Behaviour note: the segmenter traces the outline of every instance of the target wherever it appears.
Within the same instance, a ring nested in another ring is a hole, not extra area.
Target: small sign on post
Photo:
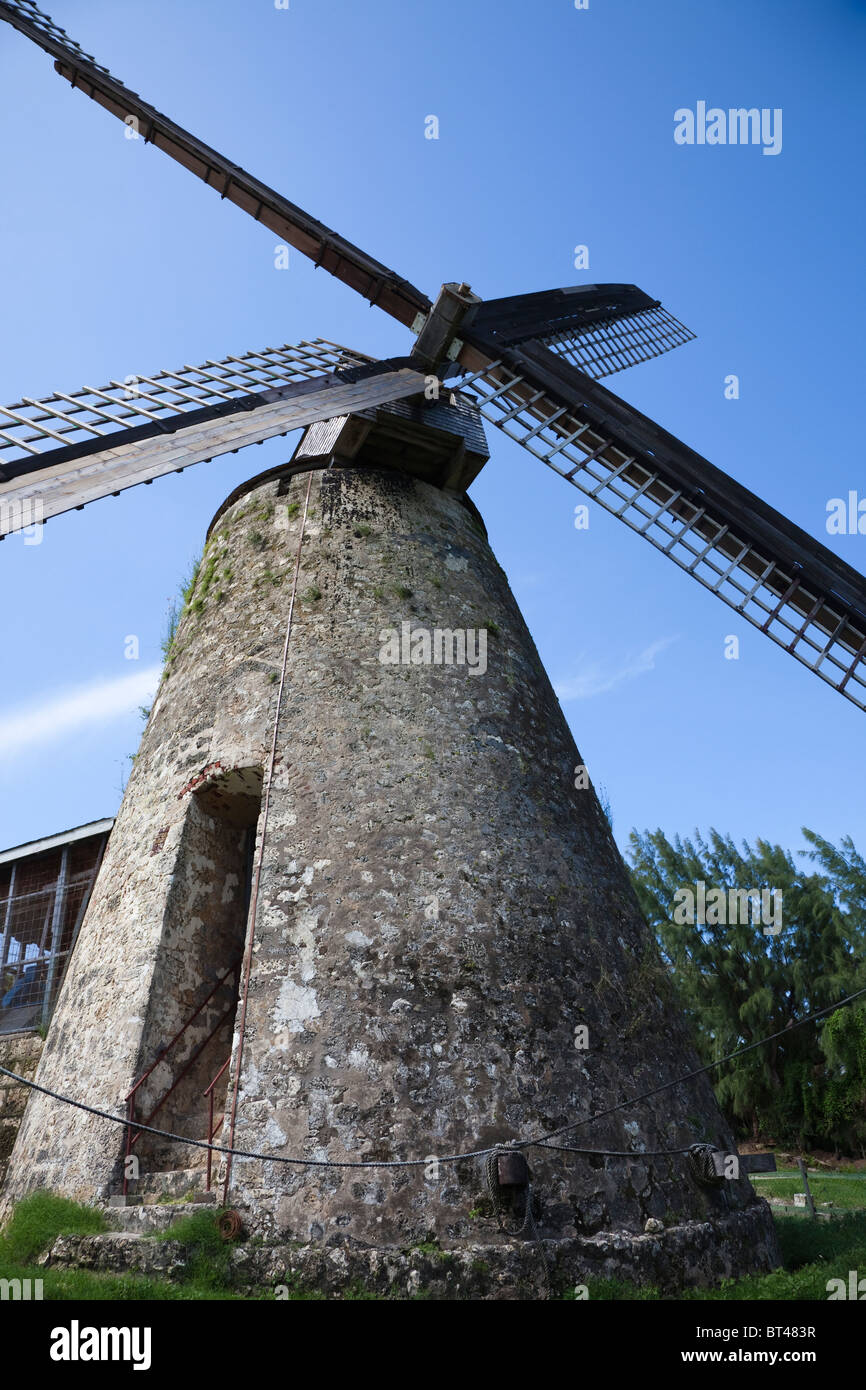
[[[803,1159],[799,1158],[797,1161],[803,1184],[806,1200],[806,1205],[811,1218],[816,1218],[816,1211],[814,1201],[810,1190],[807,1173],[806,1165]]]

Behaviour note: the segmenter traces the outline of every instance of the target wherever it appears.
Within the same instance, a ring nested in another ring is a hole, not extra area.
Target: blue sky
[[[826,501],[866,487],[863,446],[863,73],[866,6],[858,0],[713,0],[592,0],[584,12],[568,0],[441,0],[293,0],[287,11],[266,0],[153,0],[144,8],[99,0],[53,0],[52,16],[133,90],[431,294],[446,279],[468,280],[483,297],[606,280],[638,283],[699,334],[697,341],[607,383],[859,568],[866,569],[866,536],[826,537]],[[801,824],[866,845],[863,785],[866,718],[613,519],[595,508],[588,533],[572,526],[577,493],[491,429],[492,460],[472,489],[593,778],[607,789],[621,845],[632,826],[688,832],[697,826],[799,846]],[[5,401],[322,335],[382,356],[410,349],[408,333],[294,254],[287,273],[274,269],[275,238],[150,147],[124,138],[123,126],[57,77],[48,57],[0,25],[0,253],[3,275],[0,393]],[[289,456],[294,441],[280,439],[50,522],[38,547],[10,538],[0,548],[4,635],[0,714],[0,848],[113,813],[141,725],[137,711],[157,670],[166,609],[221,499],[242,479]],[[783,149],[773,158],[756,147],[678,147],[673,138],[675,109],[708,105],[783,108]],[[723,659],[727,634],[741,636],[740,661]],[[589,246],[590,269],[574,270],[574,245]],[[726,374],[740,376],[740,400],[724,399]],[[127,635],[140,637],[139,662],[124,660]],[[423,138],[427,115],[439,116],[440,139]]]

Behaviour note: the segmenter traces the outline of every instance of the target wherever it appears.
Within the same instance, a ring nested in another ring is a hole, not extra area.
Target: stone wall
[[[16,1083],[4,1075],[0,1075],[0,1192],[2,1190],[9,1160],[29,1095],[28,1088]],[[43,1048],[43,1039],[37,1034],[22,1033],[0,1037],[0,1065],[27,1079],[34,1079]]]
[[[433,1159],[579,1124],[571,1143],[628,1154],[626,1160],[531,1150],[538,1225],[546,1238],[611,1243],[662,1228],[707,1243],[706,1269],[718,1275],[765,1267],[776,1257],[772,1220],[744,1177],[716,1192],[701,1185],[679,1151],[698,1141],[734,1147],[705,1076],[675,1085],[698,1061],[597,797],[574,774],[582,761],[534,645],[476,514],[461,498],[397,472],[337,468],[314,472],[270,800],[242,1058],[236,1033],[230,1087],[238,1086],[237,1147],[318,1161],[424,1159],[421,1168],[346,1171],[235,1161],[230,1200],[267,1239],[397,1248],[434,1238],[446,1249],[506,1241],[485,1195],[483,1163],[436,1164]],[[39,1080],[115,1112],[135,1076],[153,1060],[157,1017],[170,1035],[178,986],[192,998],[203,903],[214,880],[215,852],[187,830],[196,796],[214,797],[244,770],[268,767],[307,476],[287,474],[254,483],[218,517],[148,724],[46,1046]],[[119,1177],[124,1130],[35,1097],[19,1136],[8,1191],[46,1184],[85,1199],[108,1192]],[[486,632],[486,667],[417,660],[382,661],[387,634],[409,629]],[[623,1110],[630,1097],[671,1084],[661,1096]],[[188,906],[175,911],[180,883]]]

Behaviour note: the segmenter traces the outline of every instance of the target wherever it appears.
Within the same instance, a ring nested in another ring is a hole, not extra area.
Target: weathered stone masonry
[[[558,1128],[670,1080],[697,1064],[595,793],[573,785],[579,756],[538,655],[474,510],[459,497],[399,473],[336,468],[314,472],[264,855],[235,1140],[243,1148],[323,1159],[417,1157],[458,1152]],[[113,1108],[216,979],[244,932],[243,861],[269,755],[292,574],[307,474],[255,481],[218,516],[140,749],[40,1067],[41,1083]],[[629,1270],[629,1242],[655,1217],[682,1251],[700,1247],[700,1278],[771,1266],[777,1256],[769,1211],[744,1178],[716,1194],[699,1185],[682,1159],[649,1156],[702,1140],[733,1147],[705,1077],[574,1133],[571,1142],[635,1153],[627,1162],[531,1151],[541,1230],[562,1241],[591,1239]],[[273,1240],[406,1248],[431,1234],[452,1249],[502,1242],[474,1163],[423,1170],[319,1171],[236,1160],[230,1201]],[[31,1103],[11,1164],[8,1195],[42,1184],[88,1199],[117,1189],[123,1131],[36,1097]],[[488,669],[380,663],[381,632],[405,621],[428,628],[487,628]],[[201,1112],[192,1093],[171,1119],[184,1134],[203,1137]],[[206,1049],[199,1085],[228,1056],[228,1031]],[[149,1161],[169,1167],[197,1161],[153,1149]],[[588,1049],[574,1046],[579,1026],[588,1028]],[[166,1064],[151,1094],[171,1083]]]
[[[0,1074],[0,1185],[1,1189],[21,1120],[25,1110],[29,1094],[28,1088]],[[20,1033],[0,1038],[0,1065],[27,1080],[34,1079],[43,1047],[43,1040],[38,1034]]]

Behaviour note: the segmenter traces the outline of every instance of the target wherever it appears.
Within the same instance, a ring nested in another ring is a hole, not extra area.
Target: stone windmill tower
[[[321,341],[140,378],[137,398],[114,386],[10,406],[0,448],[0,499],[10,515],[35,493],[46,517],[223,452],[304,426],[292,461],[239,487],[214,519],[66,980],[37,1078],[41,1087],[129,1118],[124,1127],[34,1093],[11,1158],[5,1200],[41,1185],[92,1200],[196,1170],[266,1238],[345,1252],[348,1276],[431,1237],[459,1257],[486,1245],[485,1265],[507,1271],[516,1246],[501,1227],[540,1231],[559,1270],[701,1280],[772,1265],[776,1253],[769,1212],[743,1176],[718,1184],[685,1153],[694,1144],[733,1149],[705,1075],[677,1084],[697,1063],[608,826],[467,488],[488,457],[481,415],[608,508],[859,704],[866,690],[866,583],[816,542],[594,380],[684,341],[689,333],[635,286],[594,286],[482,303],[463,285],[444,285],[436,303],[145,105],[25,2],[0,4],[2,16],[54,55],[59,72],[252,214],[417,333],[411,356],[380,363]],[[152,1134],[151,1129],[271,1158],[238,1157],[211,1176],[204,1150]],[[534,1145],[490,1162],[496,1145]]]

